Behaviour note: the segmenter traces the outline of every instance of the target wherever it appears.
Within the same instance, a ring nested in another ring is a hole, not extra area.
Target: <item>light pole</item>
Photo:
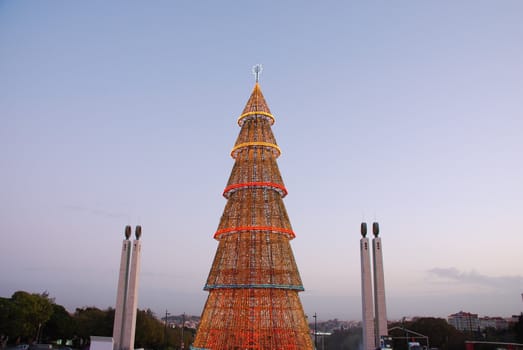
[[[169,317],[170,313],[169,314],[166,308],[165,317],[165,322],[164,339],[164,347],[167,348],[167,332],[168,320],[168,315]]]
[[[316,350],[317,348],[317,317],[316,312],[313,316],[314,320],[314,346]]]
[[[36,336],[36,340],[37,344],[40,343],[40,333],[42,324],[40,322],[38,325],[37,335]]]
[[[184,348],[184,334],[185,318],[185,313],[183,313],[182,316],[182,321],[181,338],[181,349],[183,350]]]

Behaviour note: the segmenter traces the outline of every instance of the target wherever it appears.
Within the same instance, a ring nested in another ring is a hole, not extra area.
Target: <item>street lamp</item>
[[[39,322],[38,327],[36,338],[36,342],[39,343],[40,343],[40,333],[42,324],[40,323]]]
[[[314,346],[316,350],[317,348],[317,317],[316,312],[313,316],[314,320]]]
[[[182,316],[182,321],[181,338],[181,349],[183,350],[184,348],[184,334],[185,318],[185,313],[183,313]]]
[[[168,320],[168,315],[169,317],[170,313],[169,314],[166,308],[165,317],[165,322],[164,339],[164,347],[167,348],[167,332]]]

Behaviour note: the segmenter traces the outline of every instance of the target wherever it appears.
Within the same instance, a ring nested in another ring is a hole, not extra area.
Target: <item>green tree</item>
[[[88,341],[90,336],[104,336],[111,337],[112,335],[114,319],[114,309],[101,310],[95,307],[87,307],[83,308],[77,308],[73,316],[77,326],[77,335]]]
[[[466,336],[461,332],[457,330],[452,326],[448,324],[447,320],[440,318],[427,317],[423,318],[417,318],[410,322],[400,323],[395,325],[424,335],[429,337],[430,347],[436,347],[442,350],[462,350],[464,347],[464,343]],[[399,350],[408,348],[406,344],[408,340],[400,337],[405,337],[405,332],[401,329],[397,329],[390,333],[394,337],[398,337],[394,342],[394,348]]]
[[[0,298],[0,337],[4,336],[8,336],[14,334],[12,333],[10,317],[11,304],[11,300],[7,298]]]
[[[50,299],[48,293],[37,294],[35,293],[31,294],[23,291],[17,291],[12,296],[8,312],[11,325],[11,334],[16,337],[20,337],[29,341],[38,341],[41,336],[43,328],[52,315],[54,300]]]
[[[355,350],[359,349],[362,341],[362,329],[358,327],[351,328],[342,330],[334,330],[330,336],[324,336],[323,340],[321,335],[317,339],[318,343],[318,348],[320,349],[324,346],[325,349],[348,350]]]
[[[76,325],[76,321],[70,313],[61,305],[53,304],[53,312],[49,320],[46,325],[45,330],[46,336],[53,340],[58,339],[72,339],[75,334],[77,328]]]
[[[143,310],[138,310],[136,323],[135,342],[135,347],[140,348],[158,348],[163,345],[164,329],[164,325],[157,319],[152,311],[149,309],[145,311]]]

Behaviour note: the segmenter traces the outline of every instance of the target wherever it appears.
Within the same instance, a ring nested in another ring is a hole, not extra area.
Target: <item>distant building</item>
[[[481,330],[484,330],[488,328],[492,328],[498,330],[505,330],[509,328],[509,322],[505,319],[501,317],[490,317],[487,316],[479,318],[479,326]]]
[[[454,326],[457,330],[462,331],[469,331],[471,332],[476,331],[480,328],[480,324],[478,314],[474,314],[466,312],[461,311],[457,313],[450,315],[447,320],[450,325]]]
[[[167,327],[172,328],[181,328],[183,323],[185,328],[196,329],[200,322],[200,317],[191,315],[183,315],[171,315],[167,317],[162,317],[161,320],[165,323],[166,322]]]

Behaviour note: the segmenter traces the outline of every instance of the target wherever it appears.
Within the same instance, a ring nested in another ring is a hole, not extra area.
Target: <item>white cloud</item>
[[[431,277],[435,277],[445,282],[454,282],[465,286],[487,287],[502,291],[519,290],[523,282],[523,276],[518,275],[508,276],[487,276],[475,271],[464,272],[452,267],[448,268],[433,268],[427,271]]]

